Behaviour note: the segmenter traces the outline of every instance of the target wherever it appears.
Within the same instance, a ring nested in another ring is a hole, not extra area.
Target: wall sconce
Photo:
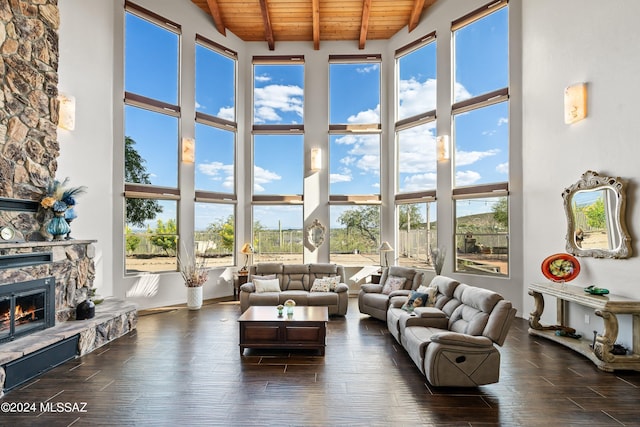
[[[564,91],[564,116],[565,124],[571,124],[579,121],[585,118],[587,114],[587,88],[586,83],[579,83],[567,87]]]
[[[388,257],[388,253],[393,251],[394,250],[392,246],[386,241],[385,241],[380,245],[379,250],[380,252],[384,252],[385,266],[387,267],[389,266]]]
[[[449,135],[441,135],[436,137],[437,161],[446,161],[450,159],[449,139]]]
[[[181,152],[182,156],[182,162],[186,163],[193,164],[195,160],[195,140],[192,138],[182,138],[182,148]]]
[[[310,159],[310,169],[315,172],[321,170],[322,166],[322,152],[321,148],[317,147],[313,147],[311,150]]]
[[[58,127],[67,130],[71,131],[75,129],[75,110],[76,104],[75,97],[62,94],[59,94],[58,97],[59,104],[58,121]]]
[[[244,272],[248,271],[247,270],[248,262],[249,260],[249,256],[253,254],[254,252],[252,245],[249,243],[245,243],[242,247],[240,252],[245,255],[245,263],[241,270],[239,271]]]

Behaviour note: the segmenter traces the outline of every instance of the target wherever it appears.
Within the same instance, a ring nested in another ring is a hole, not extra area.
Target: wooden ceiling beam
[[[271,23],[269,16],[269,12],[267,2],[267,0],[260,0],[260,6],[264,24],[265,36],[266,42],[267,40],[269,50],[275,50],[275,42],[272,28]]]
[[[361,24],[360,34],[359,41],[359,49],[364,49],[365,47],[367,36],[369,23],[369,19],[371,7],[372,0],[363,0],[363,4]]]
[[[320,15],[319,4],[320,0],[312,0],[312,24],[313,38],[314,50],[319,50],[320,42]]]
[[[427,9],[433,5],[437,0],[415,0],[411,13],[408,25],[408,31],[410,32],[414,30],[418,25],[423,11],[426,7]]]
[[[223,22],[219,6],[217,0],[207,0],[207,4],[208,6],[216,28],[223,36],[226,36],[226,28]]]
[[[424,6],[425,0],[415,0],[413,6],[410,17],[408,25],[408,31],[410,32],[414,30],[417,26],[419,22]]]

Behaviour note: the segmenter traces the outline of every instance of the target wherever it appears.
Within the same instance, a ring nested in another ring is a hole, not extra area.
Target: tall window
[[[235,236],[236,225],[235,221],[236,187],[235,177],[237,128],[235,103],[236,95],[236,77],[237,57],[236,53],[200,35],[196,35],[195,81],[196,113],[195,136],[195,163],[194,174],[196,194],[194,237],[197,253],[205,257],[209,266],[231,266],[235,264],[235,255],[238,251]]]
[[[178,163],[180,107],[178,103],[179,56],[180,26],[160,16],[127,2],[126,6],[125,69],[125,170],[124,183],[126,208],[125,241],[126,252],[125,261],[125,272],[171,271],[177,268],[176,254],[178,233],[177,226],[177,201],[181,195],[178,186]]]
[[[209,203],[195,203],[194,212],[196,252],[197,256],[204,258],[207,266],[213,267],[228,266],[234,265],[236,252],[235,247],[235,204]]]
[[[454,182],[456,249],[456,271],[485,274],[508,275],[509,255],[508,200],[509,180],[509,128],[508,31],[508,0],[501,0],[485,6],[452,23],[454,46],[454,77],[452,115],[454,143]]]
[[[396,152],[396,213],[397,247],[396,252],[399,265],[424,268],[432,266],[431,249],[437,247],[436,208],[435,199],[437,183],[436,118],[436,33],[430,33],[396,51],[396,117],[395,130]]]
[[[437,230],[437,219],[436,202],[420,202],[416,203],[403,203],[398,205],[397,220],[398,218],[397,235],[398,238],[396,252],[398,259],[398,264],[403,266],[420,268],[433,267],[433,262],[431,249],[438,247]]]
[[[252,240],[254,248],[253,262],[279,261],[299,263],[303,263],[303,219],[302,198],[304,178],[304,56],[278,57],[253,57],[253,168],[252,172],[253,234]]]
[[[253,262],[280,262],[298,264],[303,263],[303,209],[301,205],[253,205],[253,245],[254,251]]]
[[[381,78],[380,55],[357,55],[351,56],[331,55],[329,59],[329,94],[330,116],[329,132],[330,184],[330,261],[344,265],[356,265],[377,264],[379,257],[377,253],[380,236],[380,133],[381,129],[380,92]]]

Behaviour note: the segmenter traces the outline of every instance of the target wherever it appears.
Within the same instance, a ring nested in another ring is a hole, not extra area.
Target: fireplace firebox
[[[0,343],[14,340],[14,339],[55,325],[55,277],[49,277],[40,279],[4,285],[0,285]]]

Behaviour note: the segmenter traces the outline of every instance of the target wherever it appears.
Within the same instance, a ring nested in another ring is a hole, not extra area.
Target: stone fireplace
[[[55,278],[49,277],[0,287],[0,343],[10,341],[33,332],[55,326]]]

